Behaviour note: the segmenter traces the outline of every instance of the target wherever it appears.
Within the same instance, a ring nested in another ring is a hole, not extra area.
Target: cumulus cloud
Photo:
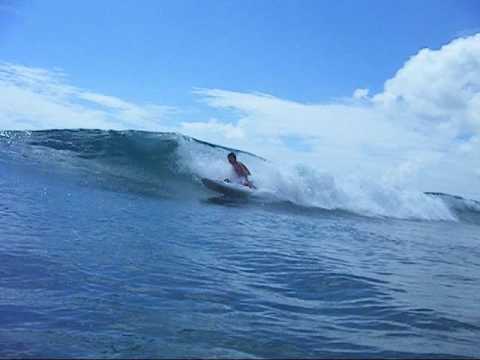
[[[393,114],[400,112],[415,114],[417,121],[423,120],[423,124],[429,128],[443,126],[447,123],[453,125],[448,131],[456,130],[456,135],[469,135],[475,128],[478,132],[480,121],[480,61],[480,34],[467,38],[458,39],[437,50],[424,49],[407,61],[394,77],[386,82],[384,91],[372,98],[376,104],[392,110]]]
[[[369,89],[367,89],[359,88],[354,91],[353,96],[354,99],[362,99],[367,98],[369,93]]]
[[[146,104],[137,104],[125,101],[115,97],[90,92],[68,84],[65,74],[58,70],[52,71],[5,63],[0,63],[0,129],[27,129],[32,130],[50,128],[89,128],[122,129],[128,128],[161,130],[161,119],[174,109],[168,107]]]

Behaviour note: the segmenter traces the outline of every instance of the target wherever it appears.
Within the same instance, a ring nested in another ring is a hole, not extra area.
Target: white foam
[[[391,186],[378,180],[370,179],[359,176],[352,176],[337,178],[331,175],[317,170],[312,166],[296,164],[294,167],[262,160],[246,154],[239,154],[238,159],[246,164],[253,174],[251,178],[262,194],[271,194],[270,198],[292,202],[304,206],[346,210],[368,216],[381,216],[405,219],[440,220],[457,220],[453,213],[442,199],[429,196],[419,191],[414,191]],[[178,152],[182,169],[198,176],[214,179],[221,179],[231,176],[231,167],[228,163],[226,156],[228,152],[222,148],[212,147],[190,141],[183,141],[179,147]]]

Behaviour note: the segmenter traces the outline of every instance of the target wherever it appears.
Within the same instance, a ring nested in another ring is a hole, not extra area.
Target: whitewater
[[[76,130],[0,131],[0,345],[0,357],[196,357],[261,358],[322,357],[477,358],[480,332],[480,202],[451,194],[415,191],[357,174],[339,177],[322,170],[321,164],[280,164],[253,154],[200,141],[180,134],[137,131]],[[247,200],[226,198],[203,187],[200,178],[222,179],[232,175],[225,156],[232,150],[249,168],[258,191]]]

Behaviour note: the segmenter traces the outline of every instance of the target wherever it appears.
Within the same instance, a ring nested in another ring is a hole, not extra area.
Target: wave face
[[[29,131],[5,131],[0,134],[0,150],[3,154],[2,161],[11,161],[21,164],[34,165],[42,171],[61,173],[66,176],[71,176],[82,184],[100,186],[110,189],[132,191],[149,196],[203,198],[210,192],[203,188],[199,180],[201,177],[224,178],[232,174],[225,157],[232,149],[204,142],[179,134],[136,131],[68,130]],[[306,209],[317,208],[328,210],[342,210],[365,216],[387,217],[407,219],[455,221],[459,220],[476,221],[480,212],[480,203],[446,194],[414,192],[391,187],[376,181],[354,177],[338,179],[331,175],[305,165],[289,167],[281,166],[250,153],[235,150],[240,160],[245,162],[253,173],[252,179],[259,189],[258,196],[253,201],[299,207]]]

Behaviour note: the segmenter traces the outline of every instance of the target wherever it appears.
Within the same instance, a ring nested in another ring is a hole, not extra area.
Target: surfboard
[[[230,182],[226,182],[222,180],[214,180],[206,178],[202,178],[201,180],[204,185],[211,190],[223,194],[227,196],[238,197],[247,197],[251,195],[254,191],[248,187],[240,184]]]

